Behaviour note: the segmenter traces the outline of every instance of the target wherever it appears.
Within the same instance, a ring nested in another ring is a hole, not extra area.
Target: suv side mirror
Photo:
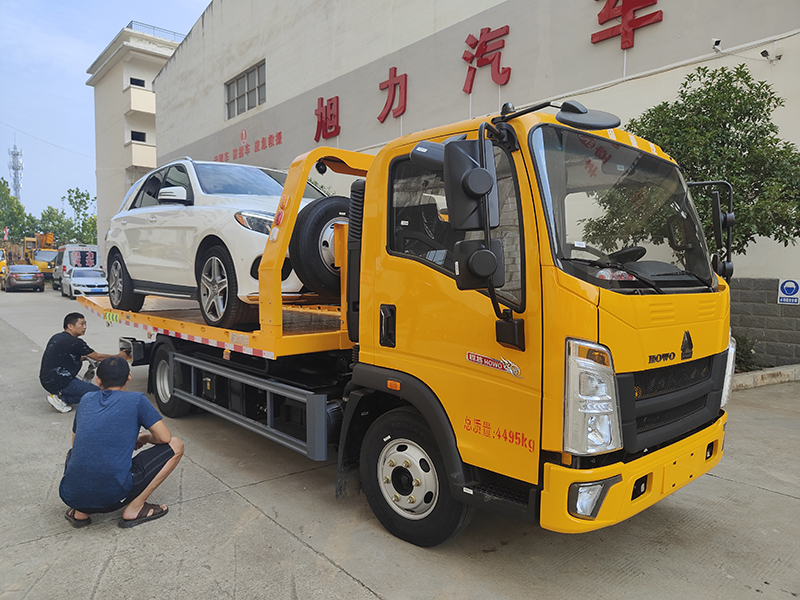
[[[159,203],[165,202],[168,203],[173,203],[188,204],[186,189],[180,186],[176,186],[172,187],[166,187],[161,189],[158,194],[158,199]]]
[[[447,208],[451,227],[458,231],[480,231],[484,229],[484,212],[481,201],[485,198],[489,209],[489,228],[496,228],[499,224],[499,206],[493,148],[491,141],[485,139],[480,142],[476,140],[452,140],[444,145],[444,178]],[[485,165],[481,165],[481,143],[484,143],[483,152]]]

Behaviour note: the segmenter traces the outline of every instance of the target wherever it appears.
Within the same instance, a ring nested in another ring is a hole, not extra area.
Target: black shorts
[[[78,507],[79,512],[94,513],[104,513],[113,512],[122,508],[128,504],[142,493],[164,466],[174,455],[174,451],[169,444],[159,444],[140,452],[132,459],[131,473],[133,480],[133,485],[126,498],[110,506],[100,509],[91,509],[83,510]]]

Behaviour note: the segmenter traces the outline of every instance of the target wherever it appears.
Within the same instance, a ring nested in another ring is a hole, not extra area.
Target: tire
[[[461,532],[468,524],[474,513],[474,508],[456,501],[451,495],[445,465],[431,431],[424,419],[413,409],[399,408],[382,415],[369,428],[363,441],[360,457],[360,475],[362,488],[374,513],[383,526],[396,537],[421,547],[432,547],[444,542]]]
[[[135,312],[141,309],[146,296],[141,294],[134,293],[132,281],[128,273],[122,258],[118,253],[111,255],[108,276],[109,297],[111,305],[114,309],[134,311]]]
[[[60,288],[60,292],[62,297],[66,297],[66,295],[65,290],[63,285],[61,285]]]
[[[208,250],[202,259],[201,266],[198,276],[198,300],[202,316],[207,324],[211,326],[226,328],[231,328],[239,323],[254,319],[253,315],[257,308],[242,302],[238,297],[238,286],[233,261],[230,254],[224,246],[217,245]]]
[[[153,378],[153,386],[154,394],[158,408],[163,415],[173,418],[177,418],[186,415],[190,410],[192,405],[185,401],[177,398],[172,395],[172,368],[170,364],[170,347],[164,344],[158,347],[153,358],[152,368]]]
[[[70,298],[68,299],[74,300],[75,298],[72,288],[70,283],[69,291],[67,295]]]
[[[51,284],[52,286],[52,288],[54,291],[59,289],[60,286],[57,283],[54,277]]]
[[[289,252],[293,266],[299,278],[307,288],[323,296],[340,297],[340,282],[339,269],[334,266],[334,223],[347,223],[350,199],[342,196],[330,196],[316,200],[302,209],[298,215],[293,233],[290,241]]]

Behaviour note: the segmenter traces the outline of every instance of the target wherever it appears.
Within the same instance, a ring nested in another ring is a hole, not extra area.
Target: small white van
[[[52,288],[57,291],[61,286],[61,278],[66,271],[74,267],[98,267],[102,268],[102,258],[99,253],[99,249],[97,245],[78,244],[67,244],[59,247],[55,262],[53,273]]]

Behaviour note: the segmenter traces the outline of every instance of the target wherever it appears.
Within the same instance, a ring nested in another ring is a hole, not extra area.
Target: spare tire
[[[306,287],[320,295],[336,297],[340,296],[340,280],[339,269],[334,264],[334,224],[339,223],[347,223],[350,199],[342,196],[330,196],[318,199],[304,207],[298,215],[289,246],[289,251],[292,265],[299,278]]]

